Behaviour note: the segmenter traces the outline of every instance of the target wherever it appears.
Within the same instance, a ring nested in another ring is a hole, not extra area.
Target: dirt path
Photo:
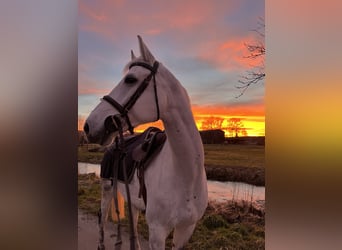
[[[97,217],[93,215],[87,213],[79,209],[78,212],[78,250],[96,250],[98,242],[98,234]],[[114,245],[116,238],[116,226],[111,222],[107,222],[105,228],[105,243],[106,249],[114,249]],[[127,232],[127,228],[122,228],[122,236],[123,244],[121,250],[129,250],[129,233]],[[142,250],[149,249],[147,241],[141,237],[139,237]]]

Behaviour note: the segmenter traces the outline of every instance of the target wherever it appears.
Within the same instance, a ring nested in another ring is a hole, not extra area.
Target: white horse
[[[135,235],[137,235],[137,222],[140,210],[144,210],[149,230],[149,243],[150,249],[165,249],[165,239],[173,229],[173,249],[182,249],[191,237],[197,222],[204,214],[208,201],[207,182],[204,164],[204,154],[202,142],[192,114],[190,102],[187,92],[169,70],[156,60],[139,35],[138,38],[141,57],[137,57],[131,52],[132,59],[125,68],[127,72],[123,78],[104,100],[100,102],[87,118],[84,129],[90,142],[105,144],[109,143],[118,133],[115,129],[108,130],[108,119],[116,115],[120,120],[125,130],[139,125],[161,119],[164,125],[167,139],[162,149],[153,159],[145,172],[145,182],[147,194],[147,203],[146,208],[142,198],[138,198],[139,188],[139,182],[136,174],[129,186],[131,195]],[[102,182],[103,190],[111,191],[109,180]],[[118,190],[127,198],[125,188],[122,183],[118,183]],[[106,201],[102,201],[102,206],[108,206],[108,196]],[[140,249],[138,240],[135,248]],[[113,120],[112,126],[116,127]],[[109,195],[104,193],[103,197]]]

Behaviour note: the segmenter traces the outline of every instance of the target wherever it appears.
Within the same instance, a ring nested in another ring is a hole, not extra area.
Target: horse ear
[[[155,62],[155,58],[154,57],[145,44],[140,36],[138,34],[139,46],[141,55],[144,60],[145,61],[151,63],[149,64],[153,64]]]
[[[136,59],[136,55],[135,57],[133,50],[131,50],[131,60],[132,60]]]

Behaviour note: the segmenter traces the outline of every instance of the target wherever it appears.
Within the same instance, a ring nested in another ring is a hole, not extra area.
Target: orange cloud
[[[78,94],[81,95],[89,95],[93,94],[98,95],[103,95],[111,91],[109,89],[102,87],[105,85],[105,81],[97,81],[97,80],[90,77],[85,74],[81,74],[78,78]],[[88,68],[88,64],[87,67],[83,66],[81,66],[82,69],[87,70]],[[80,70],[79,68],[79,72],[81,72]]]
[[[148,29],[150,30],[146,30],[145,33],[145,34],[154,35],[160,34],[162,31],[161,29]]]
[[[93,8],[91,8],[85,4],[81,1],[79,1],[79,11],[83,14],[90,18],[92,20],[96,22],[107,22],[109,19],[110,18],[106,15],[105,14],[104,10],[97,10]]]
[[[116,28],[113,25],[113,15],[111,14],[112,8],[106,7],[108,5],[108,1],[104,2],[106,6],[104,6],[97,4],[88,5],[80,0],[79,2],[79,12],[82,17],[79,22],[79,29],[86,32],[95,33],[106,39],[110,41],[115,41],[115,37],[114,32]]]
[[[223,70],[230,69],[228,70],[239,68],[248,68],[256,66],[261,65],[262,61],[261,56],[253,60],[246,58],[249,54],[245,44],[255,44],[255,38],[251,36],[247,37],[238,38],[226,40],[222,42],[219,41],[211,42],[202,45],[199,58],[213,64],[217,66]]]
[[[202,2],[201,4],[199,1],[195,9],[192,3],[183,2],[187,4],[174,4],[170,12],[166,7],[161,15],[168,17],[165,21],[169,27],[184,30],[191,28],[204,22],[207,18],[211,6],[207,4]]]
[[[162,1],[156,1],[152,4],[146,7],[146,3],[142,2],[138,2],[134,4],[127,4],[122,0],[111,1],[95,1],[91,3],[86,3],[79,0],[80,26],[81,30],[92,32],[100,34],[106,38],[113,38],[115,34],[123,35],[134,31],[138,31],[140,27],[144,27],[145,34],[154,35],[159,34],[161,30],[174,31],[178,31],[174,34],[180,34],[179,32],[184,32],[196,29],[203,32],[203,28],[208,31],[209,29],[203,27],[211,27],[214,19],[224,15],[233,10],[233,4],[229,1],[223,1],[219,4],[214,4],[209,1],[179,1],[181,0],[170,1],[166,3]],[[140,29],[139,34],[142,32]]]
[[[179,1],[175,0],[166,4],[161,1],[156,1],[153,5],[148,8],[140,8],[146,4],[139,2],[134,5],[127,4],[122,0],[115,1],[102,1],[94,2],[90,4],[79,1],[80,21],[80,29],[88,32],[95,33],[110,41],[115,41],[118,35],[123,36],[134,33],[144,35],[158,35],[162,33],[168,34],[174,39],[182,39],[181,36],[187,36],[187,33],[196,33],[198,38],[196,43],[185,46],[184,50],[193,54],[198,55],[199,59],[209,62],[222,70],[228,70],[237,69],[260,65],[261,61],[259,59],[251,60],[244,58],[248,52],[244,43],[252,43],[256,41],[252,34],[247,37],[234,37],[229,32],[229,27],[217,21],[234,10],[238,4],[230,1],[223,1],[218,4],[214,4],[209,1]]]

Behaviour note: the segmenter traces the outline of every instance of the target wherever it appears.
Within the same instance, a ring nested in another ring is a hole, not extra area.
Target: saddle
[[[115,173],[119,182],[125,182],[124,174],[123,169],[123,161],[125,161],[127,178],[129,183],[131,183],[136,169],[138,169],[138,173],[139,181],[143,176],[143,172],[148,166],[150,162],[156,154],[156,153],[160,151],[166,140],[166,133],[155,127],[150,127],[142,133],[137,135],[129,136],[124,138],[125,152],[120,149],[117,142],[107,148],[101,163],[101,167],[100,174],[101,178],[111,179],[115,177]]]

